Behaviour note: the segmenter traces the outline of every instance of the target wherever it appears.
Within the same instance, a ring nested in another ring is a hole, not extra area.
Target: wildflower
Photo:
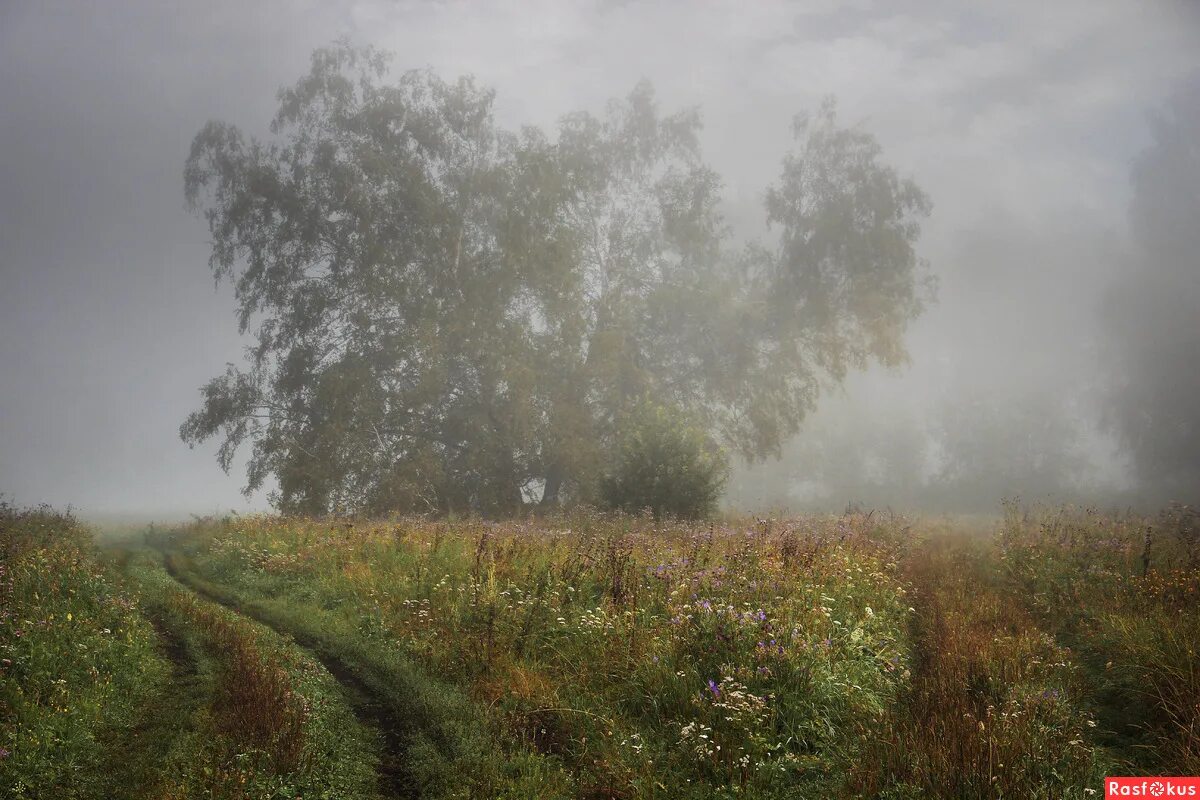
[[[707,682],[707,689],[711,692],[713,696],[718,698],[721,696],[721,692],[720,688],[714,680],[710,679]]]

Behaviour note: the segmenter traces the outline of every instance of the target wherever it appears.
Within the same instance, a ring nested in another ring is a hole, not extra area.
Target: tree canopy
[[[281,94],[269,141],[251,139],[232,125],[212,121],[196,135],[185,170],[186,199],[206,217],[212,239],[211,270],[234,285],[241,329],[256,339],[243,368],[233,366],[203,387],[203,404],[180,428],[189,444],[220,437],[219,463],[227,470],[239,445],[251,443],[247,491],[276,479],[275,505],[288,512],[474,511],[502,515],[529,503],[595,499],[630,414],[647,398],[697,419],[715,442],[752,460],[775,453],[813,407],[822,388],[873,362],[895,365],[904,360],[903,333],[923,306],[923,270],[914,248],[929,201],[918,187],[882,162],[879,143],[863,130],[839,127],[832,101],[795,125],[797,150],[784,158],[781,177],[765,194],[766,241],[737,247],[720,211],[722,180],[702,159],[698,110],[662,114],[646,82],[596,116],[582,111],[563,117],[553,134],[531,127],[506,131],[493,118],[493,93],[467,77],[450,83],[425,69],[390,77],[385,53],[341,45],[314,53],[310,73]]]

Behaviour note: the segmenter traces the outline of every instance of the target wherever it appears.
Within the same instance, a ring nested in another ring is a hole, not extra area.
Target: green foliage
[[[529,127],[509,132],[495,123],[492,93],[468,78],[450,83],[427,71],[408,72],[389,82],[384,55],[342,46],[314,53],[310,74],[282,94],[269,143],[251,140],[230,124],[211,122],[195,138],[185,172],[187,199],[206,216],[213,242],[211,269],[234,285],[242,329],[258,336],[247,370],[233,367],[203,388],[204,405],[180,427],[189,444],[219,436],[224,469],[242,442],[252,442],[248,489],[276,478],[278,507],[287,512],[513,512],[534,500],[539,485],[544,506],[590,495],[620,439],[619,423],[647,393],[686,411],[722,444],[752,459],[775,452],[813,406],[820,387],[874,361],[895,365],[904,357],[902,334],[922,305],[921,265],[913,249],[929,200],[884,163],[871,135],[838,127],[832,103],[797,128],[799,148],[768,195],[766,219],[780,230],[779,244],[735,248],[719,210],[721,181],[699,153],[699,112],[660,113],[649,85],[641,84],[599,117],[580,112],[563,118],[554,135]]]
[[[668,516],[684,519],[707,517],[716,511],[728,470],[728,460],[724,452],[714,445],[701,426],[687,423],[685,417],[674,410],[647,401],[629,416],[620,434],[616,461],[602,483],[602,497],[608,507],[636,514],[648,508],[657,517]]]

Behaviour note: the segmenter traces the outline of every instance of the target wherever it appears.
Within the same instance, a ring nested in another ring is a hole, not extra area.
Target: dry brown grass
[[[293,690],[287,670],[277,663],[275,655],[263,651],[248,623],[212,604],[198,599],[190,593],[176,592],[169,599],[174,609],[202,631],[207,643],[212,647],[220,662],[219,698],[215,708],[217,725],[221,731],[270,757],[274,769],[282,773],[300,769],[304,758],[306,724],[310,715],[307,700]]]

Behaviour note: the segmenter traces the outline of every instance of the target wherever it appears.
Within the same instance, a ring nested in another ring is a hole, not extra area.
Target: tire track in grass
[[[350,708],[362,724],[378,732],[381,749],[377,768],[380,793],[387,798],[417,799],[421,795],[406,766],[406,742],[409,725],[356,674],[352,666],[327,651],[317,640],[280,627],[264,616],[251,609],[242,608],[238,604],[195,583],[180,571],[167,552],[163,550],[163,560],[166,571],[176,582],[210,602],[214,602],[269,628],[300,646],[318,661],[339,683]]]
[[[161,778],[156,769],[181,739],[191,731],[192,719],[207,697],[195,658],[178,632],[156,614],[147,613],[143,616],[155,633],[158,649],[169,666],[169,674],[157,693],[142,710],[137,722],[107,742],[106,772],[109,777],[106,784],[107,796],[114,798],[138,798],[161,792]]]

